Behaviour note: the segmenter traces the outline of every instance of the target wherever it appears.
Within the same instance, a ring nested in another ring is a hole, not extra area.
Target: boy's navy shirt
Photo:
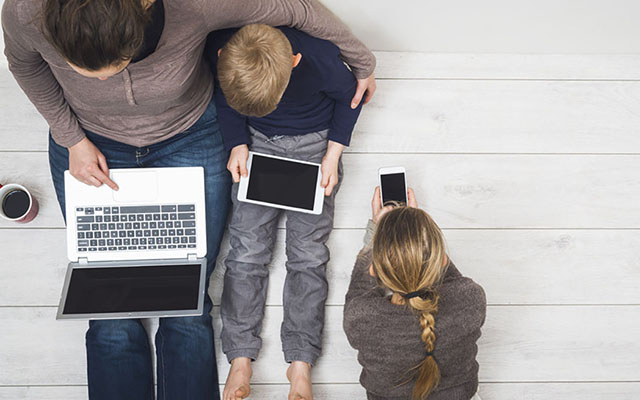
[[[339,48],[330,42],[315,38],[295,29],[284,27],[278,27],[290,41],[294,55],[301,52],[302,58],[299,64],[293,69],[289,83],[276,110],[264,117],[248,117],[237,112],[228,105],[220,87],[217,77],[217,66],[218,52],[238,29],[227,29],[209,33],[205,52],[214,72],[215,82],[214,94],[222,136],[225,148],[229,150],[238,145],[251,143],[248,127],[249,125],[268,136],[283,135],[299,135],[328,129],[328,139],[348,147],[352,132],[362,107],[362,103],[354,110],[350,106],[356,87],[356,80],[353,74],[339,57]]]

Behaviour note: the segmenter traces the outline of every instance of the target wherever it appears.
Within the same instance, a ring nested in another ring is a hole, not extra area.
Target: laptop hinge
[[[193,261],[197,260],[197,255],[192,253],[188,254],[188,259],[189,261]]]
[[[78,259],[78,263],[82,265],[87,265],[88,263],[88,259],[85,257],[81,257]]]

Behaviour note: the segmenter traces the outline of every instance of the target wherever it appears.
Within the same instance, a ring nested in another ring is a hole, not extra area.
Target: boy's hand
[[[234,147],[231,151],[228,162],[227,169],[231,172],[234,183],[239,183],[241,176],[248,177],[247,162],[249,154],[248,146],[246,144],[242,144]]]
[[[333,141],[329,141],[327,151],[322,161],[321,168],[322,176],[321,185],[325,190],[325,196],[330,196],[334,188],[338,183],[339,179],[338,168],[339,160],[344,147],[342,144]]]

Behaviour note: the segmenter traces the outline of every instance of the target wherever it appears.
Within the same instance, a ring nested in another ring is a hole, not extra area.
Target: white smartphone
[[[384,167],[379,169],[379,176],[381,199],[381,203],[383,206],[390,202],[398,202],[407,205],[407,196],[406,173],[404,167]]]

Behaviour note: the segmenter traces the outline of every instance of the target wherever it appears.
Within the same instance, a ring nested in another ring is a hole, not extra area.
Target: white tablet
[[[247,164],[248,177],[242,177],[239,184],[238,199],[240,201],[278,208],[313,214],[321,214],[324,200],[324,190],[321,186],[321,171],[320,164],[253,152],[249,152],[249,156]]]

